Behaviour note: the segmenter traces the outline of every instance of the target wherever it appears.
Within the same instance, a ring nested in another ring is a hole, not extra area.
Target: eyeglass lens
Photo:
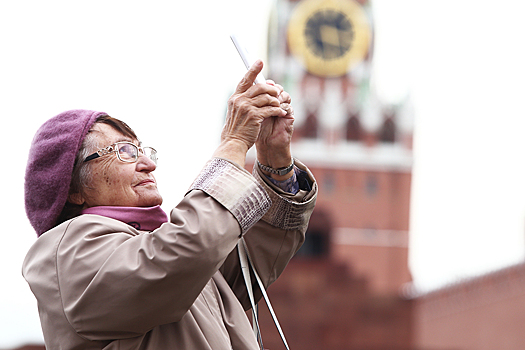
[[[133,162],[137,160],[138,156],[138,150],[136,146],[128,143],[122,143],[115,146],[117,146],[119,158],[123,161],[128,162]]]
[[[118,156],[122,161],[129,162],[133,162],[137,161],[139,149],[136,145],[129,143],[117,143]],[[144,155],[152,160],[157,165],[157,152],[153,148],[149,147],[142,148]]]
[[[157,151],[150,147],[144,147],[143,150],[145,156],[149,158],[156,164],[157,164]]]

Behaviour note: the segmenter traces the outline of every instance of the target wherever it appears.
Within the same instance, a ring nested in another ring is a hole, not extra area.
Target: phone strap
[[[244,239],[242,237],[237,247],[238,249],[241,267],[252,309],[252,320],[254,333],[259,343],[261,350],[264,350],[259,324],[257,305],[253,295],[253,288],[250,273],[250,267],[254,274],[274,322],[286,349],[289,350],[289,347],[277,318],[263,284],[258,274],[255,269]]]

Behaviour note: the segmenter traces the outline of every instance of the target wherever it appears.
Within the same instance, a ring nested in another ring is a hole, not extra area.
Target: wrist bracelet
[[[270,173],[273,174],[281,176],[285,175],[290,172],[293,168],[294,164],[294,160],[292,157],[292,161],[290,165],[286,167],[275,169],[268,166],[262,165],[257,159],[257,163],[260,168],[261,169]]]

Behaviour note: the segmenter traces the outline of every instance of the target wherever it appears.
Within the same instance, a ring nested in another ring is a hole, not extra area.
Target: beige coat
[[[23,266],[23,274],[36,297],[47,350],[60,349],[258,349],[257,344],[245,312],[249,305],[236,249],[239,237],[244,236],[258,272],[267,286],[275,281],[304,240],[304,233],[315,202],[317,188],[310,172],[311,192],[300,191],[296,196],[288,195],[265,182],[257,171],[253,175],[224,160],[214,158],[206,166],[186,196],[171,212],[169,221],[153,232],[139,231],[117,220],[95,215],[83,215],[59,225],[39,237],[28,253]],[[299,161],[298,167],[306,169]]]

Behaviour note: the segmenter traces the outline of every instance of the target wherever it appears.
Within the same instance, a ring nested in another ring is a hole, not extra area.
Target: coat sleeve
[[[214,159],[208,163],[185,197],[170,214],[170,221],[151,233],[140,233],[124,224],[126,232],[117,232],[116,227],[122,229],[122,224],[106,218],[93,216],[90,221],[82,217],[72,220],[57,249],[57,271],[61,298],[67,319],[77,333],[91,340],[118,339],[142,334],[158,325],[179,321],[192,305],[204,287],[234,248],[242,234],[250,229],[268,209],[270,202],[266,193],[250,174],[225,160]],[[243,215],[247,211],[251,215]]]
[[[311,189],[310,191],[301,190],[295,195],[288,194],[269,182],[256,166],[252,174],[270,196],[272,205],[260,221],[249,230],[244,237],[253,263],[266,288],[278,278],[284,270],[287,264],[304,242],[305,234],[309,220],[314,208],[317,195],[317,185],[312,173],[301,161],[295,160],[296,166],[307,173],[307,180]],[[220,270],[246,311],[251,308],[243,276],[240,267],[237,247],[226,260]],[[252,280],[256,301],[260,299],[262,295],[253,275]]]

